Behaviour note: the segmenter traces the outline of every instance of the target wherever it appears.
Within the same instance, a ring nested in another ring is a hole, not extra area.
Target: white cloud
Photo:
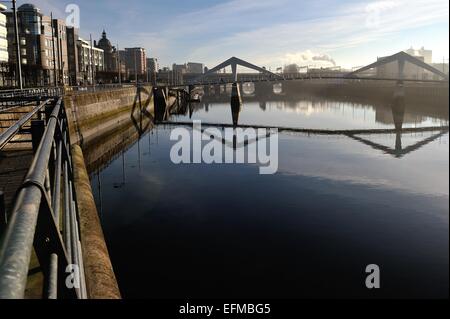
[[[394,1],[374,1],[376,2],[371,2],[367,4],[366,9],[366,11],[370,12],[377,11],[383,11],[388,9],[392,9],[398,6],[401,3]]]
[[[241,30],[213,39],[183,53],[186,59],[204,61],[211,66],[233,55],[238,56],[253,62],[268,66],[283,63],[287,60],[295,60],[304,52],[310,50],[319,54],[327,53],[331,55],[334,51],[345,48],[350,48],[384,39],[399,32],[412,30],[437,23],[448,22],[448,2],[439,0],[417,1],[398,0],[361,3],[341,6],[336,10],[329,10],[327,17],[284,23],[272,24],[267,20],[265,26],[245,30]],[[200,37],[207,28],[214,30],[220,26],[224,29],[238,17],[245,20],[244,13],[251,9],[257,10],[247,2],[238,12],[241,2],[233,1],[221,7],[215,7],[199,12],[187,15],[193,20],[177,19],[176,28],[171,27],[161,34],[169,36],[168,43],[175,47],[179,33],[183,36]],[[259,9],[264,10],[268,9],[279,10],[279,4],[275,1],[265,1]],[[369,22],[374,11],[377,15],[377,23],[375,26]]]

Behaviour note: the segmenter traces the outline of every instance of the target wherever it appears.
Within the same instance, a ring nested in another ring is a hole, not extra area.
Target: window
[[[20,40],[20,44],[22,45],[26,45],[26,39],[22,37]]]
[[[21,54],[22,56],[26,56],[27,54],[27,53],[26,49],[22,48],[21,50]]]
[[[24,58],[20,61],[22,61],[22,64],[26,65],[27,64],[27,60],[28,59]]]

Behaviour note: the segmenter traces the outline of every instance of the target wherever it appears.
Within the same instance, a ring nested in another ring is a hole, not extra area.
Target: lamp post
[[[50,27],[51,25],[52,42],[52,46],[53,64],[53,76],[54,86],[57,87],[58,85],[57,77],[56,64],[56,57],[55,42],[55,38],[53,20],[53,14],[51,11],[51,22]],[[59,54],[58,55],[59,57]]]
[[[95,59],[93,47],[92,40],[92,34],[90,34],[90,64],[91,80],[91,84],[95,87],[96,82],[95,84],[94,69]]]
[[[138,84],[138,80],[137,65],[137,58],[136,53],[137,55],[137,49],[135,49],[134,54],[134,61],[135,75],[136,87]]]
[[[118,80],[120,86],[122,82],[121,77],[121,64],[120,53],[119,44],[117,44],[117,57],[116,55],[117,61],[116,63],[118,67]]]

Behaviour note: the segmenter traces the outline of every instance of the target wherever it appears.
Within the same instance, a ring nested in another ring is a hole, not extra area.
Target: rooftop
[[[21,5],[18,9],[18,11],[23,11],[21,12],[27,11],[40,12],[40,9],[36,6],[34,4],[30,4],[29,3]]]

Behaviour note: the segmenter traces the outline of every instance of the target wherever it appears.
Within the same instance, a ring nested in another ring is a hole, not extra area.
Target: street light
[[[120,85],[122,84],[121,75],[121,62],[120,53],[119,44],[117,44],[117,48],[116,61],[117,59],[116,63],[118,67],[118,72],[119,80],[118,78],[119,84]]]

